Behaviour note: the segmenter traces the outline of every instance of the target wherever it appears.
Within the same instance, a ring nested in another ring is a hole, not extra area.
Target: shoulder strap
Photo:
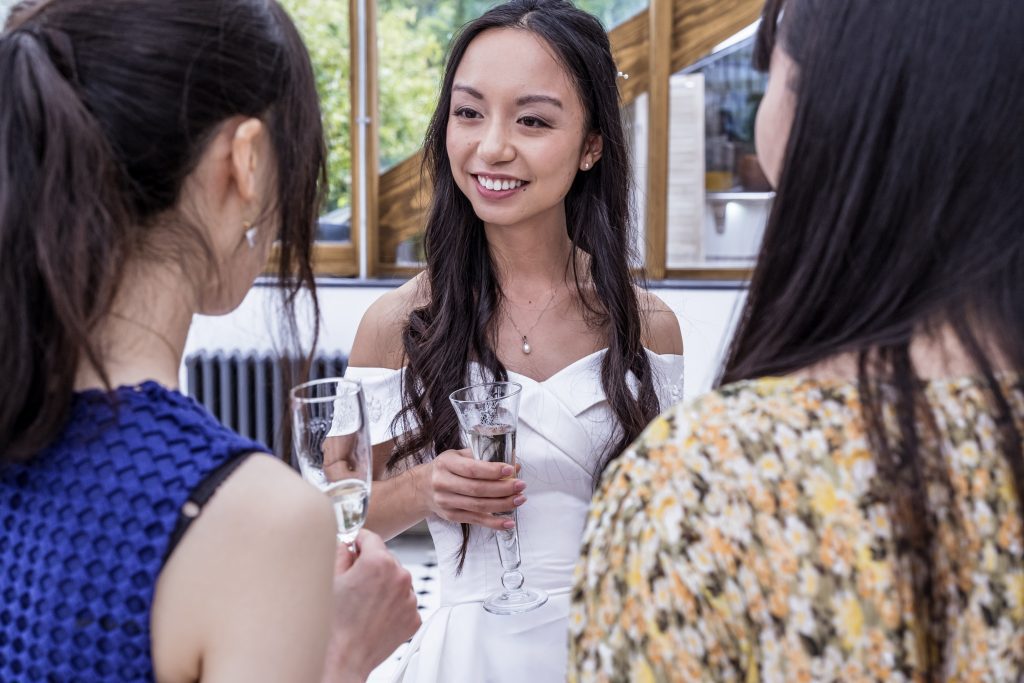
[[[249,456],[254,455],[250,450],[234,456],[223,462],[198,483],[182,506],[164,558],[165,563],[177,546],[193,521],[201,514],[203,508],[212,497],[220,486]]]

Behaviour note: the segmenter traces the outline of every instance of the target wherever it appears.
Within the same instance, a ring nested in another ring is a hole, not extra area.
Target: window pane
[[[436,104],[446,50],[455,31],[496,4],[493,0],[380,0],[378,4],[378,36],[380,135],[380,170],[385,171],[414,153],[420,148],[430,116]],[[647,7],[647,0],[583,0],[577,5],[598,16],[607,27],[612,27]]]
[[[318,232],[318,240],[330,242],[347,242],[351,241],[350,200],[351,174],[351,151],[349,71],[349,4],[341,0],[281,0],[282,4],[295,21],[310,52],[319,92],[328,151],[328,187]]]
[[[429,119],[436,105],[445,57],[449,42],[457,29],[498,3],[493,0],[378,0],[379,128],[379,169],[384,173],[406,160],[420,149]],[[397,232],[384,222],[380,238],[382,261],[400,266],[418,266],[422,258],[422,237],[405,228]],[[648,0],[581,0],[577,5],[599,17],[608,29],[646,8]],[[389,207],[381,205],[382,214],[387,214]]]
[[[449,42],[456,29],[485,11],[495,3],[487,0],[379,0],[378,8],[379,117],[379,151],[381,172],[385,171],[413,154],[421,147],[426,128],[437,101],[445,53]]]
[[[768,78],[752,68],[753,32],[749,28],[720,46],[709,56],[673,75],[670,82],[671,104],[667,254],[667,268],[748,267],[754,262],[773,195],[760,169],[754,146],[754,121]]]
[[[647,8],[649,4],[648,0],[576,0],[576,6],[594,15],[599,18],[607,30],[610,30]]]

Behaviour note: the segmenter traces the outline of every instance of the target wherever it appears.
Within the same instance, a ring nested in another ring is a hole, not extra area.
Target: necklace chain
[[[513,327],[522,339],[521,349],[524,355],[528,355],[532,352],[532,348],[528,340],[528,335],[531,334],[540,322],[544,315],[550,308],[555,298],[557,291],[557,286],[552,288],[551,294],[545,307],[542,309],[533,325],[524,333],[515,322],[508,307],[505,308],[506,316]]]

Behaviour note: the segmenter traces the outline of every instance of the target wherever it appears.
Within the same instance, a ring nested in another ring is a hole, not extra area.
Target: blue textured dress
[[[67,425],[56,441],[26,464],[4,466],[0,475],[0,681],[141,681],[154,679],[150,640],[150,612],[156,583],[185,503],[192,493],[211,473],[243,453],[266,450],[265,446],[243,438],[222,426],[201,405],[179,393],[151,382],[115,391],[113,403],[99,390],[76,394]]]

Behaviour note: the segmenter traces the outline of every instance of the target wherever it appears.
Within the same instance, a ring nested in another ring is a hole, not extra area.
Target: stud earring
[[[583,170],[589,170],[590,166],[590,164],[589,162],[585,162],[583,165]]]
[[[242,224],[245,229],[244,237],[250,249],[256,248],[256,239],[258,228],[252,225],[251,221],[246,221]]]

